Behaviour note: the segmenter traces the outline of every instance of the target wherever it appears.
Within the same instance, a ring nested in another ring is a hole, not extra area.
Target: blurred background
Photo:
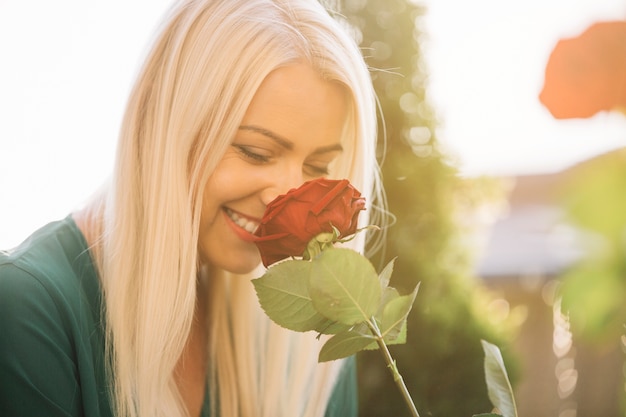
[[[406,292],[421,281],[417,302],[409,319],[408,344],[391,348],[422,416],[468,416],[492,411],[486,394],[480,338],[500,345],[514,386],[520,417],[624,417],[624,372],[626,268],[626,127],[624,85],[591,85],[590,91],[613,93],[617,100],[583,115],[559,112],[554,88],[540,99],[550,55],[561,39],[577,38],[595,22],[626,20],[625,0],[532,0],[514,3],[495,0],[324,0],[327,6],[339,12],[361,45],[375,83],[386,124],[386,144],[379,149],[390,208],[397,220],[389,229],[386,248],[372,257],[377,265],[399,256],[391,284]],[[55,2],[0,0],[0,248],[11,248],[42,224],[65,216],[84,201],[107,177],[113,160],[117,131],[128,92],[145,49],[170,0],[89,2],[65,0]],[[376,351],[360,355],[361,417],[409,415]],[[617,28],[614,42],[603,37],[598,45],[576,57],[577,78],[564,90],[573,91],[585,83],[579,69],[605,60],[593,54],[614,43],[607,62],[626,78],[626,35]],[[584,96],[568,95],[564,103],[592,103]],[[596,78],[614,80],[602,72]]]

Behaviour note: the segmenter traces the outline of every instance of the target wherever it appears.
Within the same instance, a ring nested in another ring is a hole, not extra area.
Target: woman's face
[[[263,82],[254,97],[231,144],[206,185],[200,224],[199,254],[202,261],[235,273],[246,273],[251,271],[261,262],[257,247],[252,243],[253,233],[258,225],[268,203],[278,196],[308,180],[326,175],[329,165],[342,151],[340,140],[347,115],[348,100],[345,89],[338,84],[322,80],[314,70],[302,63],[274,70]]]

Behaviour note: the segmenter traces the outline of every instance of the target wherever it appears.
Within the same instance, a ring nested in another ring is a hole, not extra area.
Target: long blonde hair
[[[120,417],[187,416],[173,373],[191,331],[200,265],[197,254],[200,215],[205,185],[229,145],[257,88],[271,71],[297,61],[308,63],[326,80],[343,84],[351,94],[351,114],[346,124],[343,154],[333,168],[332,177],[349,178],[371,203],[380,192],[375,154],[376,108],[370,77],[356,43],[316,0],[188,0],[175,3],[157,37],[132,91],[121,130],[116,164],[110,186],[101,199],[90,206],[92,227],[97,227],[95,253],[103,287],[106,315],[106,345],[114,413]],[[323,416],[342,362],[317,364],[317,354],[321,345],[314,335],[287,331],[270,322],[260,309],[248,278],[209,268],[209,359],[211,402],[222,416]],[[362,252],[364,240],[361,236],[350,244]]]

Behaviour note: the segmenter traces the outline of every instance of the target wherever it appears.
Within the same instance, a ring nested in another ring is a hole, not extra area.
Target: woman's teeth
[[[226,207],[225,211],[230,218],[240,227],[248,232],[253,234],[255,232],[259,225],[258,223],[238,215],[238,214],[227,208]]]

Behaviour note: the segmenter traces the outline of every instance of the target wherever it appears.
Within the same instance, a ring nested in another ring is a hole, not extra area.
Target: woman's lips
[[[259,227],[260,221],[244,215],[229,208],[224,207],[224,212],[231,225],[239,237],[247,241],[254,241],[255,238],[254,233],[257,229]]]

